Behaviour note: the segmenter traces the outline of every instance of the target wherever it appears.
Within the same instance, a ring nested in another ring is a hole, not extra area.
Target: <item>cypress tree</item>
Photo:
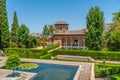
[[[9,46],[9,32],[8,21],[6,7],[6,0],[0,0],[0,49],[1,49],[5,48]]]
[[[86,38],[85,36],[86,40],[85,38],[86,42],[86,46],[91,50],[101,50],[103,46],[103,38],[104,24],[104,14],[100,9],[99,7],[91,7],[88,14],[87,15],[86,19],[87,23],[87,27],[88,31],[86,34]]]
[[[15,10],[14,14],[12,26],[11,35],[11,42],[13,42],[17,44],[18,40],[17,39],[17,30],[19,26],[17,16],[16,12]]]

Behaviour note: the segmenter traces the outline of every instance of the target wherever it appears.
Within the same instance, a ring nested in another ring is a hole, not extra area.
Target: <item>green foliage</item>
[[[39,59],[41,55],[42,56],[45,55],[49,52],[48,51],[57,47],[59,47],[55,45],[53,46],[49,46],[41,50],[30,49],[26,48],[4,48],[4,51],[7,52],[7,55],[16,54],[17,54],[22,58],[30,58]]]
[[[103,46],[103,37],[104,23],[104,14],[102,11],[101,12],[99,7],[91,7],[88,14],[87,15],[86,20],[87,18],[87,25],[88,33],[87,31],[85,39],[86,43],[85,41],[87,47],[91,50],[101,50]]]
[[[114,64],[96,64],[95,67],[95,77],[104,77],[109,76],[115,74],[120,73],[120,65]]]
[[[51,38],[52,46],[53,44],[53,38],[54,40],[53,36],[55,31],[55,27],[53,25],[49,25],[49,29]]]
[[[11,33],[11,42],[13,42],[17,44],[18,43],[17,36],[17,30],[19,26],[17,16],[17,14],[15,10],[14,14],[12,26]]]
[[[119,46],[120,42],[120,30],[118,31],[114,31],[111,36],[111,40],[109,40],[108,46],[110,50],[119,51],[120,51],[120,44]]]
[[[111,27],[111,30],[108,32],[110,35],[108,39],[108,43],[107,44],[109,45],[107,45],[110,50],[116,51],[120,51],[120,44],[119,46],[120,42],[120,12],[115,12],[117,13],[114,13],[113,19],[113,23]]]
[[[34,63],[24,63],[22,64],[18,67],[24,70],[28,70],[35,69],[39,67],[39,65]]]
[[[48,51],[54,49],[58,47],[58,45],[50,45],[45,48],[43,49]]]
[[[18,45],[14,42],[10,42],[9,48],[10,46],[10,48],[14,48]]]
[[[120,80],[120,74],[116,74],[111,76],[111,80]]]
[[[18,46],[21,48],[31,48],[39,46],[39,42],[40,43],[38,39],[35,37],[30,35],[28,27],[26,25],[22,24],[18,29],[17,31],[18,41]]]
[[[17,31],[18,41],[18,45],[19,47],[23,47],[23,46],[27,47],[28,43],[29,34],[29,30],[26,25],[22,24],[18,29]]]
[[[111,60],[120,61],[119,55],[120,57],[120,52],[106,51],[93,51],[79,50],[56,50],[50,53],[54,56],[59,54],[62,55],[68,55],[81,56],[89,56],[94,59],[101,60],[105,59],[106,60]]]
[[[39,57],[41,58],[39,59],[51,59],[52,54],[51,56],[51,54],[47,54]]]
[[[6,0],[0,0],[0,50],[4,48],[9,47],[9,32],[8,21],[6,7]]]
[[[4,51],[6,51],[8,56],[12,54],[17,54],[22,58],[39,58],[39,56],[37,54],[38,52],[39,54],[41,50],[33,50],[29,49],[25,48],[27,49],[23,48],[5,48]]]
[[[5,56],[6,55],[1,49],[0,52],[0,56]]]
[[[48,39],[49,33],[50,35],[49,29],[47,25],[46,24],[43,28],[42,34],[42,38],[47,39]]]
[[[5,64],[8,69],[13,68],[18,68],[18,67],[21,63],[20,58],[17,54],[13,54],[9,56],[8,57]]]
[[[32,48],[36,47],[40,45],[40,43],[39,39],[33,36],[29,35],[28,41],[27,48]]]

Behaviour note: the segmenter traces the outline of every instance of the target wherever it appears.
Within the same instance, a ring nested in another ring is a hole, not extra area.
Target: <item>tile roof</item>
[[[69,24],[67,22],[63,21],[59,21],[55,23],[55,25],[58,24]]]
[[[53,35],[84,35],[85,33],[84,29],[80,30],[68,30],[68,32],[66,33],[56,33]]]

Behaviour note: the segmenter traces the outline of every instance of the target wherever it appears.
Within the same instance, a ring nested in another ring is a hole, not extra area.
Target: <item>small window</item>
[[[66,28],[62,28],[62,30],[66,30]]]

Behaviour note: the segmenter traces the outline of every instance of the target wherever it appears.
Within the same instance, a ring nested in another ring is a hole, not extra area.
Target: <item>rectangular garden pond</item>
[[[28,70],[23,70],[23,71],[27,72],[38,73],[30,80],[73,80],[73,79],[78,68],[78,66],[74,66],[64,65],[52,64],[38,63],[36,63],[40,66],[36,69]]]
[[[25,80],[95,80],[94,73],[94,64],[92,63],[76,62],[64,61],[48,60],[32,59],[25,58],[21,58],[21,61],[24,62],[28,62],[32,63],[30,62],[37,63],[39,66],[40,64],[39,68],[36,69],[23,71],[23,73],[27,74],[26,78],[28,78]],[[7,71],[6,69],[2,69],[3,73],[4,72],[6,73],[4,74],[1,76],[3,80],[4,77],[5,79],[8,74],[7,73],[12,73],[12,70],[8,70],[10,71],[8,72]],[[6,59],[6,57],[3,57],[3,59],[2,63],[0,62],[1,63],[0,66],[1,67],[6,65],[4,64]],[[21,72],[20,70],[16,72]]]

